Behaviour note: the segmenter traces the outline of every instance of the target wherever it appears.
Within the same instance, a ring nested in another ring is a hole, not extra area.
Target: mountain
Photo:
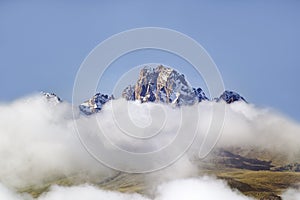
[[[209,101],[209,99],[201,88],[193,88],[188,82],[183,74],[181,74],[175,70],[161,65],[154,68],[147,66],[141,69],[139,76],[135,85],[130,85],[125,88],[122,93],[122,97],[129,101],[133,101],[137,100],[142,103],[153,102],[169,104],[177,106],[192,105],[199,102],[205,101]],[[100,111],[105,103],[114,98],[112,95],[98,93],[78,106],[82,113],[89,115]],[[229,104],[238,101],[248,102],[236,92],[226,90],[219,97],[214,99],[216,102],[223,101]],[[61,102],[61,99],[53,93],[48,93],[42,92],[48,101],[52,101],[57,103]]]
[[[89,115],[97,112],[100,111],[105,103],[114,98],[113,96],[109,96],[101,93],[97,93],[90,99],[84,102],[80,105],[79,106],[80,111],[87,115]]]
[[[192,105],[196,103],[204,100],[208,100],[201,88],[196,89],[191,87],[187,81],[184,75],[177,72],[175,69],[168,68],[161,65],[155,68],[148,67],[144,67],[140,72],[138,80],[134,86],[130,85],[123,90],[122,97],[128,100],[138,100],[142,102],[158,102],[176,105],[178,106],[185,105]]]
[[[204,100],[209,100],[205,95],[204,91],[200,88],[193,88],[193,90],[195,94],[198,99],[198,102],[200,102]]]
[[[200,160],[195,159],[191,161],[203,170],[197,175],[210,174],[227,181],[229,186],[235,190],[238,190],[246,195],[262,200],[281,200],[280,196],[282,191],[290,187],[296,187],[300,179],[300,158],[291,162],[287,156],[263,149],[256,149],[251,147],[229,146],[222,149],[216,148],[206,159]],[[212,100],[208,99],[201,88],[194,88],[189,84],[184,75],[175,70],[161,65],[155,68],[145,67],[141,70],[138,78],[136,84],[130,85],[123,90],[122,97],[129,101],[140,101],[141,103],[152,102],[162,103],[176,106],[189,105],[204,101],[212,101],[219,102],[223,101],[230,104],[238,101],[248,103],[242,96],[235,92],[227,90],[222,93],[219,97]],[[121,188],[123,191],[144,193],[146,187],[143,181],[146,179],[143,174],[130,174],[117,172],[117,174],[107,179],[95,182],[99,187],[110,188],[117,190]],[[79,108],[83,114],[88,115],[101,111],[104,104],[110,101],[114,97],[101,93],[97,93],[91,98],[79,105]],[[62,102],[60,98],[53,93],[48,93],[42,92],[43,95],[47,101],[57,103]],[[57,183],[61,183],[61,178]],[[39,188],[38,192],[43,191]],[[123,186],[126,182],[126,187]],[[34,194],[37,191],[33,190]],[[48,185],[45,189],[47,191]]]
[[[229,104],[234,102],[237,101],[242,101],[247,102],[244,98],[237,93],[235,92],[226,90],[226,91],[223,92],[220,97],[215,100],[218,102],[222,100]]]

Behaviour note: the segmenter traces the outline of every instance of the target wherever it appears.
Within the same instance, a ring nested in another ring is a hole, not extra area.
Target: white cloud
[[[217,180],[210,177],[202,177],[200,178],[195,178],[179,180],[175,180],[164,184],[158,187],[158,189],[155,200],[180,200],[184,199],[193,200],[221,200],[219,199],[228,200],[251,200],[252,198],[247,197],[240,193],[229,188],[227,184],[220,180]]]
[[[105,173],[109,176],[108,171],[91,157],[84,149],[80,143],[74,131],[69,104],[61,104],[57,106],[50,105],[39,96],[24,98],[7,105],[0,105],[0,112],[0,179],[2,183],[15,187],[23,187],[42,183],[51,180],[81,172],[87,172],[91,175],[95,173],[100,174]]]
[[[0,180],[5,187],[0,186],[0,195],[5,199],[20,200],[26,198],[4,188],[9,187],[16,189],[24,187],[46,183],[50,180],[73,175],[78,175],[78,182],[86,182],[95,177],[101,179],[111,175],[115,172],[105,167],[91,157],[82,146],[73,125],[72,106],[67,103],[62,103],[55,106],[48,103],[40,95],[23,98],[9,104],[0,104]],[[157,149],[169,144],[176,135],[178,128],[181,127],[181,132],[189,135],[193,129],[194,111],[199,110],[199,129],[197,133],[200,139],[209,127],[212,107],[215,103],[205,102],[183,109],[187,114],[181,124],[182,110],[171,107],[166,105],[148,104],[141,104],[137,102],[127,102],[120,99],[106,104],[101,112],[95,115],[88,117],[78,115],[75,120],[84,131],[80,133],[89,136],[94,135],[98,137],[99,128],[97,123],[93,123],[94,118],[99,120],[103,130],[107,131],[109,138],[122,148],[143,152]],[[294,160],[299,153],[300,147],[300,142],[299,138],[300,128],[298,124],[270,110],[257,108],[252,105],[239,102],[226,106],[226,116],[222,133],[218,145],[220,147],[234,145],[268,149],[284,153]],[[181,179],[197,175],[198,168],[189,162],[188,157],[184,157],[175,165],[153,174],[149,180],[149,184],[171,181],[158,187],[158,191],[155,195],[155,200],[175,198],[190,195],[203,198],[211,196],[217,198],[216,190],[228,198],[248,199],[235,191],[230,190],[223,182],[209,178]],[[54,198],[59,199],[59,194],[69,194],[70,198],[78,192],[83,195],[87,190],[89,194],[113,195],[106,197],[116,198],[121,195],[120,199],[133,198],[142,199],[147,197],[125,195],[101,190],[88,185],[66,188],[54,186],[50,192],[39,198],[43,200]],[[160,125],[164,125],[159,137],[143,141],[137,141],[127,137],[119,127],[129,120],[133,120],[136,127],[148,127],[138,136],[146,136],[160,129]],[[182,144],[177,143],[173,150],[178,150],[190,141],[182,140]],[[123,108],[129,104],[130,116]],[[197,154],[199,147],[197,142],[193,147]],[[121,157],[113,157],[113,159],[122,161]],[[115,119],[120,120],[121,124],[116,124]],[[163,155],[162,158],[168,158],[169,155]],[[286,199],[290,198],[286,192]]]
[[[0,182],[0,199],[7,200],[22,200],[23,198],[22,196],[17,194],[11,190],[7,188],[3,185]]]
[[[154,198],[150,198],[136,193],[122,193],[115,191],[111,191],[100,189],[90,185],[84,185],[68,187],[52,186],[48,192],[41,195],[37,200],[102,200],[106,199],[113,200],[178,200],[186,199],[191,200],[217,200],[221,199],[228,200],[251,200],[252,198],[247,197],[236,191],[231,190],[224,182],[210,177],[200,177],[202,178],[181,179],[165,183],[157,187],[157,191],[153,194]],[[22,194],[18,194],[0,185],[0,198],[7,200],[33,200],[29,196]]]
[[[283,193],[282,196],[283,200],[299,200],[300,198],[300,190],[293,189],[289,189]]]
[[[92,186],[86,185],[81,185],[83,186],[65,187],[53,186],[50,191],[39,198],[37,199],[40,200],[103,200],[109,200],[151,200],[139,194],[133,193],[134,194],[119,193],[121,192],[103,190]]]

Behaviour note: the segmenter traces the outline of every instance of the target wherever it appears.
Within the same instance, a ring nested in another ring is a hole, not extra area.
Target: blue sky
[[[0,101],[10,101],[22,96],[41,90],[54,92],[64,99],[70,101],[74,79],[79,66],[90,51],[99,43],[112,35],[128,29],[149,26],[164,27],[179,31],[193,38],[207,50],[217,65],[222,75],[226,88],[241,93],[248,101],[260,106],[271,107],[299,121],[300,117],[299,95],[300,53],[300,1],[242,1],[232,0],[224,1],[218,0],[210,1],[105,1],[82,0],[68,1],[18,1],[0,0],[0,7]],[[193,76],[189,78],[190,66],[181,60],[168,55],[153,53],[141,52],[115,63],[128,68],[147,62],[161,62],[177,68],[186,75],[192,84],[200,84],[194,86],[203,86]],[[112,75],[108,75],[105,82],[98,87],[105,90],[106,86],[112,85],[117,79]]]

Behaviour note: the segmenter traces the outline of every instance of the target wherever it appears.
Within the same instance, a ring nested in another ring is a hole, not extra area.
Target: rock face
[[[283,166],[277,167],[273,170],[276,171],[285,171],[296,172],[300,172],[300,163],[291,163]]]
[[[196,88],[198,89],[193,88],[193,90],[195,94],[198,99],[198,102],[200,102],[204,100],[209,100],[205,95],[205,94],[201,88]]]
[[[204,100],[208,100],[201,88],[196,89],[191,87],[183,75],[172,69],[161,65],[155,68],[145,67],[140,71],[140,74],[136,84],[133,86],[129,86],[125,88],[122,94],[122,97],[128,100],[140,100],[142,103],[147,102],[160,102],[169,104],[173,104],[178,106],[185,105],[190,105]]]
[[[99,93],[97,93],[90,99],[86,101],[80,105],[79,106],[80,111],[87,115],[89,115],[97,112],[101,110],[104,104],[108,102],[109,100],[113,99],[113,96],[110,96]]]
[[[124,89],[122,93],[122,97],[126,99],[126,100],[133,101],[135,100],[135,87],[130,85],[128,86]]]
[[[270,170],[273,166],[271,161],[265,161],[257,159],[248,158],[231,152],[224,149],[220,149],[218,153],[217,151],[215,157],[214,163],[215,162],[220,165],[224,166],[228,168],[246,169],[248,170],[257,171],[266,170]]]
[[[223,92],[220,97],[215,100],[218,102],[222,100],[229,104],[234,102],[237,101],[242,101],[247,102],[244,98],[237,93],[235,92],[226,90],[226,91]]]

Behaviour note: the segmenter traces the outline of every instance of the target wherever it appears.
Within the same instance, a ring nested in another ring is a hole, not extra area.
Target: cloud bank
[[[283,193],[282,196],[283,200],[299,200],[300,198],[300,190],[293,189],[289,189]]]
[[[38,95],[24,98],[16,101],[10,104],[2,104],[0,108],[0,178],[1,182],[13,187],[25,187],[33,185],[40,184],[56,179],[82,172],[88,175],[108,173],[109,171],[93,159],[84,149],[80,143],[75,133],[72,121],[72,116],[70,111],[71,106],[66,103],[55,105],[49,104],[45,99]]]
[[[243,195],[236,191],[231,190],[224,182],[208,177],[201,177],[203,178],[183,179],[177,180],[165,183],[159,186],[156,191],[153,198],[150,198],[139,194],[133,193],[132,194],[126,193],[122,193],[114,191],[108,191],[100,189],[90,185],[85,185],[69,187],[52,186],[49,192],[45,193],[36,199],[41,200],[99,200],[103,199],[118,200],[183,200],[181,199],[198,200],[202,199],[205,200],[217,200],[221,199],[230,200],[251,200],[252,198],[247,197]],[[30,196],[22,195],[18,194],[6,188],[2,185],[0,185],[0,198],[7,200],[31,200]]]
[[[12,200],[19,199],[30,199],[31,197],[12,192],[20,188],[44,184],[56,179],[76,175],[80,183],[88,182],[96,177],[102,180],[113,175],[115,171],[108,168],[94,159],[86,150],[79,139],[74,124],[74,120],[80,128],[80,135],[84,135],[93,142],[95,138],[103,139],[104,135],[99,135],[99,125],[102,132],[109,133],[106,137],[116,145],[128,151],[134,151],[142,153],[161,149],[163,147],[170,145],[179,133],[193,134],[194,129],[193,124],[196,116],[199,123],[195,133],[198,138],[203,139],[209,127],[212,114],[218,114],[218,110],[212,113],[212,108],[216,102],[203,102],[183,110],[166,105],[149,103],[144,105],[137,102],[128,102],[121,99],[112,101],[106,104],[101,112],[89,117],[79,115],[79,111],[75,108],[75,118],[73,120],[72,105],[66,102],[55,105],[38,95],[31,95],[8,104],[0,103],[0,180],[2,184],[0,188],[0,199]],[[252,105],[241,102],[237,102],[229,105],[225,104],[226,110],[224,125],[216,147],[240,146],[267,149],[287,155],[286,157],[292,160],[299,158],[300,146],[299,136],[300,132],[299,124],[271,110],[258,108]],[[220,199],[219,194],[230,199],[250,199],[230,189],[224,182],[207,177],[190,179],[183,179],[187,177],[197,176],[197,168],[189,160],[190,155],[197,155],[201,143],[195,142],[192,147],[189,156],[184,156],[179,162],[161,172],[154,173],[153,179],[161,179],[157,182],[168,182],[159,186],[154,196],[155,200],[179,199],[186,195],[192,199]],[[123,194],[106,191],[87,185],[66,188],[57,186],[53,186],[49,192],[41,196],[38,200],[58,200],[62,198],[69,199],[150,199],[137,194]],[[130,128],[129,123],[146,131],[139,132],[134,136],[145,137],[143,141],[127,136],[126,129]],[[284,199],[291,200],[300,196],[296,191],[287,191],[284,195]],[[187,141],[182,140],[182,144],[176,142],[175,150],[180,149],[190,142],[188,137]],[[190,110],[199,112],[199,117],[193,114]],[[113,159],[122,161],[121,157],[114,157]],[[88,198],[82,197],[89,194]],[[166,159],[169,155],[163,155]],[[108,144],[107,148],[111,148]]]

